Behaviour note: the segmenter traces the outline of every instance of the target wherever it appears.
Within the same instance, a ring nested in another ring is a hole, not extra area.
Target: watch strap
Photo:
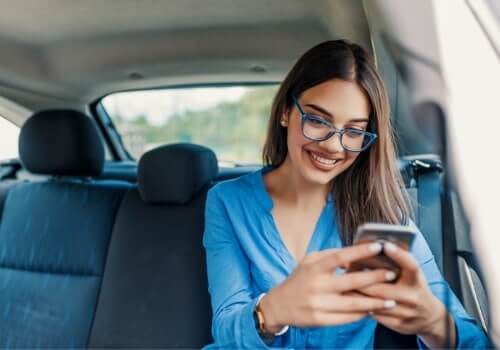
[[[284,334],[288,331],[289,327],[288,325],[283,327],[279,332],[275,333],[271,333],[265,332],[265,322],[263,314],[261,309],[260,308],[260,302],[262,298],[267,294],[263,293],[258,296],[254,313],[256,317],[256,325],[259,332],[259,334],[266,336],[270,335],[275,336],[280,336]]]

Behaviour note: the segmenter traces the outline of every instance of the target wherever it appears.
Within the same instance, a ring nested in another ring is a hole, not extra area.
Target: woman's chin
[[[320,185],[327,185],[336,175],[336,171],[325,172],[308,166],[309,167],[305,167],[303,172],[304,178],[306,178],[308,182]]]

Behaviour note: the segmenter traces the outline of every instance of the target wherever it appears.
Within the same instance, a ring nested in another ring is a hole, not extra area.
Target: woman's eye
[[[322,118],[315,116],[309,116],[308,121],[310,123],[315,126],[320,127],[320,126],[325,127],[326,127],[326,125],[327,121]]]
[[[345,135],[349,137],[355,138],[362,137],[364,136],[365,132],[364,130],[360,129],[346,129]]]

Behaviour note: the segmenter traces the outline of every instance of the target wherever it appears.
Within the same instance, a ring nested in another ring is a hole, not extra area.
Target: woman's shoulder
[[[259,177],[261,174],[262,168],[236,178],[222,181],[213,186],[208,192],[208,198],[218,198],[222,200],[243,199],[248,198],[257,190]]]

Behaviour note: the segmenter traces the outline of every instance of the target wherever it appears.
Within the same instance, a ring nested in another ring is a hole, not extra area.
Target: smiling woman
[[[388,243],[383,246],[378,242],[352,246],[353,233],[360,224],[371,221],[395,224],[408,221],[409,207],[397,167],[385,87],[370,57],[360,46],[341,40],[323,42],[307,51],[298,61],[280,86],[273,103],[263,155],[266,167],[235,180],[218,184],[209,191],[206,204],[204,244],[206,250],[208,278],[213,312],[212,332],[215,342],[205,348],[259,348],[267,346],[293,348],[373,348],[377,322],[399,333],[415,335],[419,348],[485,348],[486,337],[466,312],[441,275],[426,241],[419,231],[410,253]],[[395,272],[383,269],[345,273],[344,269],[352,262],[381,253],[382,249],[402,270],[397,282]]]
[[[364,94],[357,84],[341,80],[330,80],[310,88],[303,94],[302,99],[305,103],[303,109],[298,99],[294,96],[294,104],[299,112],[298,123],[294,120],[290,121],[292,115],[295,119],[296,112],[290,113],[281,120],[281,126],[289,126],[302,129],[300,133],[289,132],[288,139],[288,149],[291,159],[299,156],[292,153],[294,148],[290,147],[295,141],[304,144],[317,144],[326,148],[324,149],[303,148],[316,168],[325,171],[331,171],[335,166],[338,174],[350,166],[360,152],[367,149],[377,137],[376,133],[366,131],[369,121],[370,105]],[[339,134],[338,143],[334,139],[335,134]],[[348,151],[347,157],[343,157],[344,149]],[[331,173],[326,179],[326,183],[331,180]],[[304,137],[306,142],[300,142]],[[317,117],[311,113],[319,114]],[[360,119],[361,115],[367,115]],[[296,135],[300,135],[297,139]]]
[[[343,240],[347,245],[352,242],[352,235],[360,223],[374,221],[396,224],[401,222],[401,213],[407,217],[410,212],[404,192],[401,192],[402,180],[395,163],[396,157],[386,89],[371,60],[360,46],[348,46],[341,41],[334,41],[318,45],[313,52],[301,57],[282,84],[274,100],[264,152],[265,163],[274,167],[284,166],[297,172],[310,182],[330,183],[332,192],[338,202],[348,204],[348,209],[337,213]],[[329,119],[332,126],[349,130],[368,132],[365,142],[378,137],[372,148],[364,147],[366,152],[344,149],[335,137],[313,141],[306,135],[297,117],[300,111],[293,110],[294,98],[310,113],[314,113]],[[313,158],[312,153],[327,159],[336,158],[338,163],[334,169],[319,174],[308,166],[308,159],[312,159],[312,163],[321,167],[321,163]],[[281,125],[282,118],[290,121],[289,131]],[[305,71],[304,67],[318,67]]]

